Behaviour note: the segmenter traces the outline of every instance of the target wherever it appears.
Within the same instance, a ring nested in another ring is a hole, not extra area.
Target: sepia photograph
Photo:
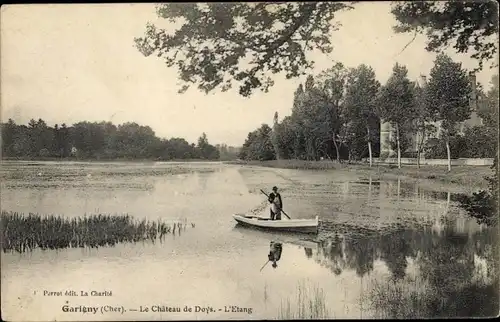
[[[182,2],[4,4],[0,12],[0,101],[1,319],[7,321],[120,321],[489,318],[499,316],[499,119],[499,5],[493,0],[462,1]]]

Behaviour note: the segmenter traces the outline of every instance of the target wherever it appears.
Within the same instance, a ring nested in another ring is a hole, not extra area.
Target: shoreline
[[[219,160],[197,159],[180,159],[164,160],[142,159],[126,159],[128,158],[120,159],[108,159],[104,158],[100,159],[94,158],[20,158],[8,157],[4,157],[0,159],[3,163],[3,161],[32,162],[100,162],[104,163],[109,162],[109,163],[116,162],[135,162],[148,163],[163,162],[167,163],[169,162],[173,163],[186,162],[186,163],[193,162],[229,162],[226,160]]]
[[[247,166],[254,166],[270,168],[328,172],[339,171],[352,172],[359,176],[363,176],[368,175],[372,176],[372,180],[384,180],[403,179],[414,181],[424,181],[433,184],[445,184],[449,186],[455,186],[457,190],[470,191],[476,191],[488,188],[488,183],[485,178],[493,175],[493,171],[489,165],[485,166],[472,166],[468,165],[452,167],[451,172],[447,172],[447,166],[423,165],[419,168],[415,165],[403,165],[399,170],[396,165],[386,164],[374,164],[371,168],[368,163],[360,162],[348,164],[331,161],[314,161],[292,160],[272,160],[270,161],[232,161],[223,163],[229,164]]]

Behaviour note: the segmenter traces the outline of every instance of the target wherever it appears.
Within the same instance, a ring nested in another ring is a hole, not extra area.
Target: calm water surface
[[[163,243],[144,242],[96,249],[38,250],[24,254],[2,253],[2,311],[4,318],[12,320],[209,319],[275,319],[286,302],[296,308],[299,285],[322,290],[329,318],[353,318],[417,316],[476,316],[498,314],[498,290],[496,264],[498,230],[477,225],[457,208],[452,194],[445,191],[430,191],[402,180],[382,182],[358,177],[352,172],[325,172],[271,169],[225,165],[216,163],[97,163],[5,162],[1,171],[1,210],[29,213],[58,214],[67,217],[98,213],[116,214],[127,213],[138,218],[188,221],[188,225],[178,233],[168,235]],[[269,190],[274,184],[281,188],[287,213],[293,218],[321,218],[319,236],[284,235],[236,227],[231,214],[249,212],[268,212],[264,197],[258,189]],[[83,316],[61,311],[63,304],[124,306],[126,313],[87,314]],[[212,307],[216,312],[178,313],[129,311],[155,305],[170,307]],[[110,297],[50,297],[42,295],[44,291],[112,291]],[[266,261],[271,241],[283,242],[283,253],[276,269],[269,265],[259,271]],[[224,312],[231,306],[250,309],[245,312]]]

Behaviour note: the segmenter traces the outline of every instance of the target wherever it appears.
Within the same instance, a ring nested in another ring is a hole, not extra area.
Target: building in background
[[[459,130],[462,134],[468,126],[470,127],[478,125],[482,125],[482,120],[478,115],[478,101],[476,76],[472,71],[469,75],[469,79],[471,84],[471,93],[469,103],[471,107],[471,114],[468,120],[462,122],[459,126]],[[390,157],[388,158],[396,157],[397,153],[392,147],[391,141],[395,136],[395,128],[388,122],[384,122],[381,119],[380,128],[380,155],[384,157]],[[421,141],[421,133],[414,134],[410,134],[408,138],[409,145],[405,152],[416,152],[418,148],[418,142]],[[431,135],[428,135],[424,140],[426,141],[432,138],[439,138],[441,131],[440,121],[437,122],[432,122],[436,127],[437,131]],[[424,88],[427,84],[426,75],[421,75],[420,79],[416,81],[416,85]],[[422,152],[421,157],[425,157],[423,150]]]

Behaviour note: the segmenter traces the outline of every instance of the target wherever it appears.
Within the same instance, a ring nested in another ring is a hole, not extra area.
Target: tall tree
[[[414,97],[413,86],[407,76],[408,73],[407,68],[396,63],[393,69],[392,74],[385,85],[381,88],[378,99],[378,106],[379,116],[384,120],[390,123],[395,129],[397,150],[398,162],[398,168],[401,168],[401,135],[407,136],[407,135],[412,133],[404,133],[401,129],[410,129],[411,122],[415,119],[416,114],[415,107],[415,101]]]
[[[340,149],[345,140],[342,139],[341,133],[343,133],[343,126],[347,121],[347,115],[343,105],[344,99],[344,95],[347,77],[347,70],[342,63],[336,63],[332,68],[328,69],[319,75],[318,78],[319,86],[318,95],[321,95],[324,100],[329,103],[331,109],[330,118],[331,133],[332,141],[335,147],[337,159],[340,163]]]
[[[427,88],[427,97],[426,101],[435,121],[441,122],[441,135],[446,144],[448,159],[448,171],[451,171],[451,162],[450,141],[451,137],[457,134],[457,124],[466,120],[470,117],[471,109],[469,104],[470,90],[469,80],[466,71],[461,68],[461,64],[453,62],[451,58],[443,54],[439,54],[436,59],[434,66],[431,70],[430,75],[430,79]]]
[[[286,116],[281,122],[277,124],[277,129],[276,133],[277,139],[277,143],[280,155],[282,157],[285,159],[292,159],[295,155],[294,144],[297,131],[295,124],[290,116]]]
[[[376,78],[374,70],[372,68],[363,64],[355,68],[350,70],[347,80],[347,85],[344,103],[347,115],[350,120],[357,120],[364,130],[365,132],[366,143],[368,146],[370,167],[372,165],[372,142],[374,138],[375,131],[373,131],[379,127],[377,126],[378,118],[376,112],[376,103],[377,95],[380,85]]]
[[[71,152],[70,132],[70,131],[66,124],[64,122],[61,126],[60,131],[60,136],[62,152],[62,157],[66,157],[70,156]]]
[[[217,159],[219,159],[220,155],[220,153],[215,146],[211,145],[208,141],[206,133],[203,132],[201,136],[200,136],[198,140],[197,149],[199,150],[200,156],[204,159],[212,160]]]
[[[431,115],[432,111],[428,109],[428,104],[426,104],[426,84],[422,84],[421,87],[417,82],[414,87],[415,108],[415,112],[413,124],[416,135],[417,163],[417,167],[420,168],[421,156],[423,150],[427,139],[436,133],[436,129],[435,125],[431,123]]]
[[[1,130],[2,128],[0,140],[1,138],[0,144],[1,142],[2,155],[10,155],[12,154],[15,141],[16,131],[17,127],[15,123],[12,119],[9,119],[7,123],[2,125]]]
[[[492,76],[490,83],[491,83],[491,88],[487,93],[483,103],[480,107],[478,111],[479,116],[481,117],[485,125],[493,129],[497,128],[498,124],[499,114],[499,75],[497,74]]]
[[[271,160],[275,159],[275,155],[273,146],[271,140],[271,135],[272,129],[267,124],[263,124],[262,126],[254,131],[250,132],[247,137],[240,152],[240,158],[246,160],[258,160],[262,161]]]
[[[298,98],[297,103],[292,110],[292,118],[299,126],[304,145],[305,158],[309,160],[319,160],[325,153],[326,144],[331,140],[332,135],[331,118],[332,118],[330,104],[325,98],[312,75],[309,75],[305,83],[304,91]]]
[[[273,118],[273,124],[271,136],[271,140],[273,145],[277,161],[278,160],[280,159],[279,136],[279,116],[277,111],[276,111]]]

